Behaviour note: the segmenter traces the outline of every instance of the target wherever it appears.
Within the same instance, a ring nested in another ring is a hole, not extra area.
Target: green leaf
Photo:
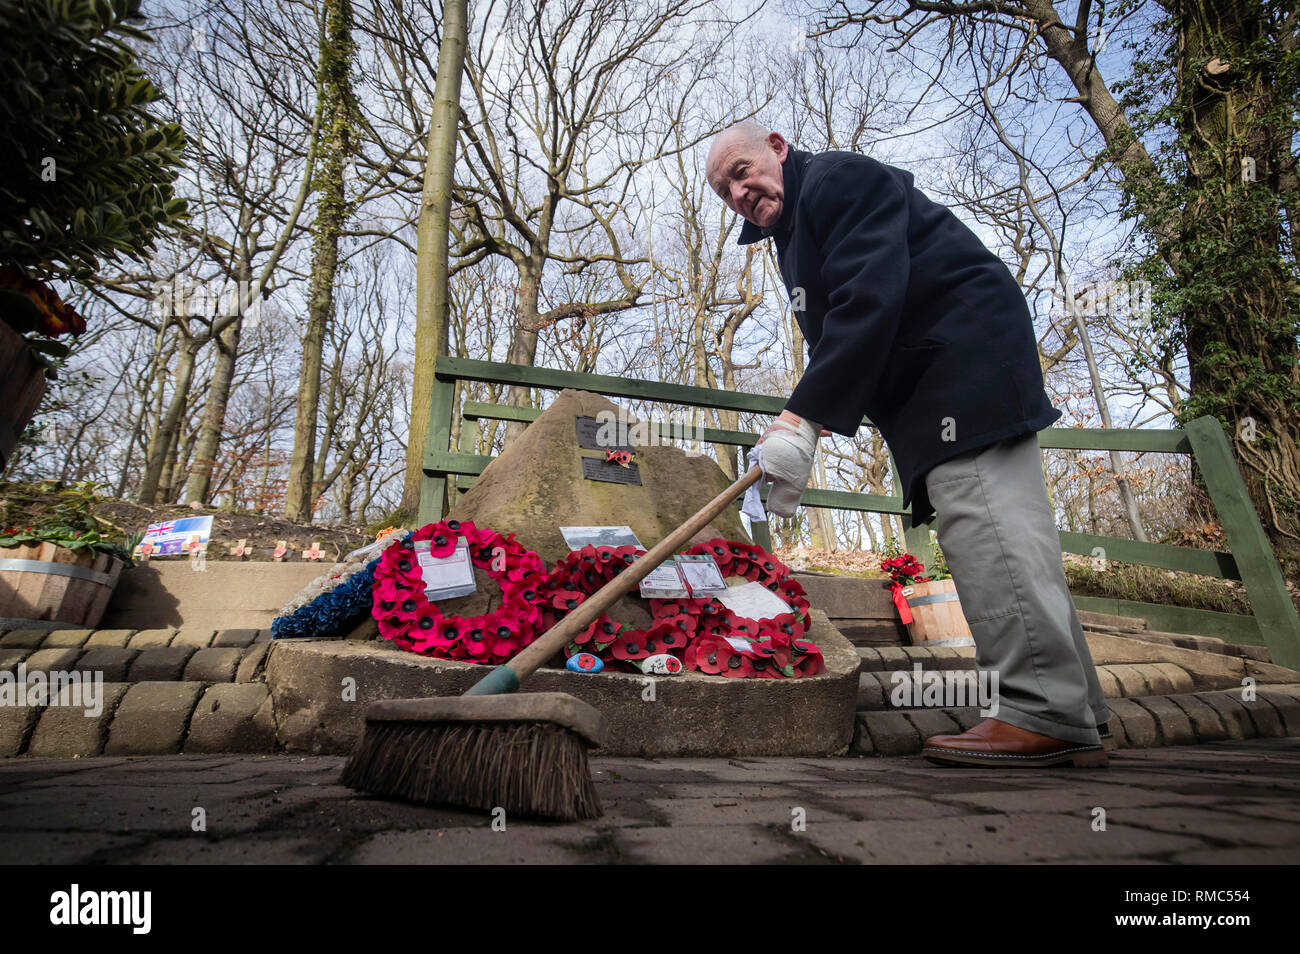
[[[70,352],[70,347],[65,343],[43,337],[29,337],[27,341],[28,346],[33,350],[61,358],[67,357]]]
[[[25,294],[8,289],[0,289],[0,317],[20,334],[33,331],[40,326],[41,311],[30,297]]]

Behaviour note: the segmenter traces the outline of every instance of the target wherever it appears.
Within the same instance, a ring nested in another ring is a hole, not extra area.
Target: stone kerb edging
[[[318,640],[270,642],[267,631],[12,630],[0,636],[0,669],[104,673],[102,708],[92,716],[68,703],[0,707],[0,757],[294,751],[344,754],[359,737],[371,699],[461,693],[482,671],[470,664],[416,657],[377,641]],[[615,716],[620,732],[608,753],[667,757],[675,755],[754,755],[915,754],[929,735],[966,729],[980,720],[974,708],[893,708],[894,671],[974,669],[974,648],[852,647],[817,610],[811,635],[823,650],[828,672],[802,680],[722,680],[693,673],[655,680],[655,702],[642,701],[645,678],[630,674],[581,675],[544,670],[528,683],[529,689],[569,691]],[[1180,662],[1118,662],[1098,664],[1098,674],[1110,703],[1115,744],[1124,748],[1300,734],[1300,673],[1247,658],[1125,639],[1118,644],[1099,641],[1098,654],[1179,654]],[[1256,678],[1256,699],[1243,699],[1241,678]]]
[[[79,686],[67,686],[56,699],[0,707],[0,756],[85,757],[103,754],[259,753],[276,751],[270,695],[261,677],[270,642],[270,631],[78,630],[66,629],[12,630],[0,635],[0,670],[31,675],[38,672],[102,679],[100,696],[92,702]]]
[[[101,673],[105,682],[120,683],[183,681],[208,683],[252,681],[259,677],[271,638],[268,630],[177,631],[168,629],[138,630],[55,630],[13,630],[0,635],[0,671],[18,672],[20,664],[27,673],[51,671]]]
[[[1185,689],[1207,690],[1239,688],[1248,677],[1259,684],[1286,684],[1300,682],[1300,672],[1251,657],[1180,647],[1166,641],[1146,641],[1140,638],[1085,632],[1090,652],[1108,696],[1164,694]],[[933,649],[920,645],[896,647],[857,647],[862,673],[888,673],[910,670],[919,662],[924,669],[953,670],[973,669],[975,665],[975,647],[942,647]],[[1185,686],[1180,672],[1191,679],[1191,686]]]
[[[1108,665],[1097,666],[1096,670],[1104,695],[1110,699],[1166,695],[1202,690],[1206,687],[1196,685],[1191,675],[1176,665],[1168,663]],[[859,712],[870,710],[893,710],[918,707],[909,705],[894,706],[893,698],[910,699],[913,693],[912,684],[917,681],[915,670],[898,669],[887,671],[865,671],[860,673],[857,706]],[[973,668],[931,666],[923,666],[917,693],[923,691],[928,672],[955,671],[976,672]],[[1216,688],[1236,688],[1235,683]]]
[[[362,733],[366,704],[376,699],[460,693],[482,675],[481,666],[426,658],[396,650],[381,641],[317,640],[266,642],[262,631],[224,631],[209,638],[166,630],[126,631],[17,631],[0,637],[0,665],[78,673],[115,671],[103,681],[98,711],[87,711],[80,698],[62,697],[53,704],[0,706],[0,756],[81,757],[97,755],[301,751],[347,753]],[[729,680],[692,673],[654,679],[632,674],[579,675],[563,670],[546,670],[529,679],[528,690],[567,691],[600,707],[617,731],[607,754],[676,755],[837,755],[846,753],[852,739],[859,657],[821,612],[815,611],[809,635],[821,648],[827,671],[818,676],[785,680]],[[133,675],[162,677],[132,681]]]
[[[72,696],[66,688],[53,705],[0,706],[0,757],[86,757],[100,755],[161,755],[183,753],[267,753],[277,751],[269,691],[263,682],[209,684],[200,682],[170,682],[102,683],[97,712],[87,709],[84,696]]]
[[[1258,687],[1254,699],[1245,699],[1241,690],[1220,690],[1111,700],[1109,727],[1115,738],[1109,748],[1140,748],[1239,740],[1260,737],[1300,737],[1300,683]],[[983,720],[976,707],[859,711],[852,751],[858,755],[901,756],[919,754],[928,736],[964,731]]]

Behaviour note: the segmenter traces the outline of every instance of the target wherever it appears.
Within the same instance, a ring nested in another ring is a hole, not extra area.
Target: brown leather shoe
[[[942,764],[1020,767],[1041,767],[1068,763],[1078,767],[1098,767],[1107,765],[1107,756],[1101,744],[1084,744],[1058,739],[1023,729],[995,719],[987,719],[960,735],[937,735],[926,740],[923,755],[932,761]]]

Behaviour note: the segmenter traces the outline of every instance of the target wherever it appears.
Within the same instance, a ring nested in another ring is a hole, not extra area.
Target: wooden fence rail
[[[1236,642],[1267,645],[1273,662],[1300,669],[1300,621],[1267,538],[1248,495],[1224,431],[1215,418],[1202,417],[1177,430],[1051,428],[1038,433],[1042,448],[1190,454],[1196,461],[1225,532],[1230,551],[1220,552],[1061,531],[1061,552],[1088,555],[1104,554],[1104,559],[1241,581],[1251,602],[1253,616],[1077,595],[1073,600],[1080,609],[1146,618],[1154,629],[1217,636]],[[428,429],[419,516],[420,525],[437,520],[445,513],[448,490],[465,489],[493,458],[451,448],[453,416],[462,417],[461,448],[474,448],[481,419],[528,423],[541,414],[539,409],[466,401],[458,408],[458,382],[469,381],[551,390],[568,388],[655,403],[778,415],[786,403],[780,397],[443,356],[438,359]],[[900,497],[809,488],[801,499],[803,506],[910,516]],[[690,436],[712,443],[747,448],[757,442],[758,434],[706,428]],[[930,524],[905,530],[907,550],[926,560],[930,554]],[[682,430],[666,424],[652,424],[658,437],[680,437]],[[755,523],[755,541],[770,549],[771,540],[765,524]]]

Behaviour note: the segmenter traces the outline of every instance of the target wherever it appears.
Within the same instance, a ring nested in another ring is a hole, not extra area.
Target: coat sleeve
[[[889,360],[890,351],[900,325],[903,304],[907,291],[910,262],[908,246],[908,201],[902,184],[878,166],[845,160],[829,168],[811,196],[810,207],[821,258],[820,274],[827,290],[827,307],[818,341],[810,341],[811,360],[785,407],[792,412],[846,436],[856,433],[868,403]]]

